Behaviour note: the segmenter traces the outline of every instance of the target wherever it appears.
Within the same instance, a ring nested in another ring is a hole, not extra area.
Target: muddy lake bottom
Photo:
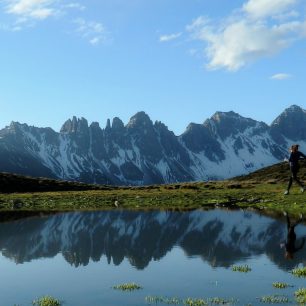
[[[288,298],[288,305],[295,305],[294,291],[306,287],[306,279],[294,276],[291,272],[294,268],[306,266],[306,245],[295,253],[292,260],[286,259],[283,246],[287,236],[286,218],[274,219],[255,212],[240,210],[234,211],[215,209],[206,211],[198,210],[186,212],[154,211],[145,212],[124,210],[110,211],[61,213],[45,217],[34,217],[13,221],[0,223],[0,267],[1,271],[0,286],[1,305],[8,306],[17,305],[21,306],[32,305],[32,301],[40,296],[50,295],[59,299],[67,306],[135,305],[164,305],[175,297],[179,305],[183,305],[187,298],[202,299],[211,304],[216,304],[211,298],[217,297],[233,305],[263,305],[262,297],[278,295]],[[306,225],[301,223],[295,227],[296,239],[296,246],[300,246],[306,234]],[[135,283],[143,288],[133,291],[114,290],[114,286],[126,283]],[[238,266],[248,266],[251,270],[247,273],[235,271],[231,268]],[[274,288],[272,284],[276,282],[288,283],[289,287],[282,289]]]

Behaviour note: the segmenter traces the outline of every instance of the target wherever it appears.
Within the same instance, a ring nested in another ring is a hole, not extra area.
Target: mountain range
[[[44,177],[91,183],[119,185],[140,185],[222,179],[250,173],[263,167],[277,163],[288,155],[288,147],[294,143],[300,143],[302,152],[306,145],[306,111],[298,106],[294,105],[284,110],[270,125],[248,118],[243,117],[234,112],[217,112],[202,124],[190,123],[182,135],[177,136],[158,120],[154,124],[146,113],[140,112],[134,115],[126,125],[116,116],[112,121],[108,120],[105,128],[101,128],[96,121],[89,125],[86,119],[73,117],[65,122],[58,133],[50,128],[40,128],[15,122],[0,130],[0,171],[38,177]]]

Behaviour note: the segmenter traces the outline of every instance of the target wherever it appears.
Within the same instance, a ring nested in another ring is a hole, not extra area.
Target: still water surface
[[[210,210],[212,211],[173,212],[146,212],[118,211],[69,213],[40,218],[36,217],[0,224],[0,291],[1,305],[7,306],[20,305],[30,305],[33,299],[47,294],[59,298],[66,306],[139,305],[148,305],[144,297],[150,296],[207,298],[216,297],[237,299],[236,305],[260,305],[259,297],[266,295],[279,294],[288,296],[294,305],[293,293],[300,287],[306,287],[306,280],[294,277],[290,272],[294,267],[306,265],[306,246],[296,252],[290,261],[284,257],[285,250],[279,246],[287,239],[286,217],[278,220],[247,211]],[[142,290],[131,292],[121,292],[111,288],[117,284],[134,282],[142,286]],[[306,225],[298,224],[295,229],[297,246],[301,245],[302,238],[306,236]],[[249,265],[253,271],[247,273],[232,272],[231,265]],[[273,288],[272,283],[277,281],[286,282],[294,287],[282,290]]]

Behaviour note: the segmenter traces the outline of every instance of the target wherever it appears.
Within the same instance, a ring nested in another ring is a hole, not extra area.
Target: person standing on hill
[[[303,153],[298,150],[299,149],[299,145],[297,144],[291,146],[290,151],[291,153],[288,161],[289,161],[290,168],[291,174],[288,184],[287,190],[283,193],[286,195],[288,195],[293,181],[294,180],[298,183],[301,188],[301,192],[303,193],[305,189],[303,183],[299,180],[297,176],[299,169],[299,160],[302,158],[306,159],[306,157]]]

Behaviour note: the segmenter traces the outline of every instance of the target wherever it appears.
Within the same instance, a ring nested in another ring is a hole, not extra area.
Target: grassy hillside
[[[93,190],[97,190],[116,189],[119,188],[115,186],[95,185],[91,184],[87,184],[76,182],[63,181],[44,178],[36,178],[7,173],[0,173],[0,193],[12,193],[35,192],[58,191],[72,191]]]
[[[282,162],[271,166],[260,169],[247,175],[241,176],[234,178],[235,180],[240,181],[244,181],[267,182],[273,181],[278,182],[287,182],[290,176],[290,173],[289,166],[288,162]],[[300,179],[306,181],[306,161],[302,160],[300,162],[300,168],[299,175],[298,175]]]
[[[296,184],[293,185],[290,195],[286,196],[283,193],[286,188],[289,174],[288,165],[284,163],[265,168],[248,175],[225,181],[184,183],[135,187],[116,187],[80,184],[80,183],[57,181],[45,179],[37,179],[6,174],[0,174],[1,191],[7,193],[0,193],[0,212],[8,214],[18,211],[25,215],[33,213],[82,210],[119,209],[158,209],[187,210],[201,208],[205,209],[215,207],[230,209],[239,208],[249,208],[259,210],[265,213],[273,213],[280,214],[285,210],[294,215],[302,213],[306,216],[306,193],[302,194]],[[302,164],[301,175],[306,181],[305,172],[305,163]]]
[[[68,191],[102,190],[108,190],[127,189],[130,187],[121,187],[101,185],[87,184],[76,182],[49,179],[45,178],[36,178],[30,177],[7,173],[0,173],[0,193],[20,193],[33,192]],[[263,168],[250,174],[233,178],[233,180],[241,182],[258,182],[262,183],[265,182],[272,183],[270,182],[282,183],[287,182],[290,175],[288,163],[283,162],[272,166]],[[306,181],[306,161],[301,161],[301,166],[299,176],[301,179]],[[184,185],[184,183],[175,185]],[[188,185],[192,186],[193,182]],[[151,188],[150,186],[144,188]]]

